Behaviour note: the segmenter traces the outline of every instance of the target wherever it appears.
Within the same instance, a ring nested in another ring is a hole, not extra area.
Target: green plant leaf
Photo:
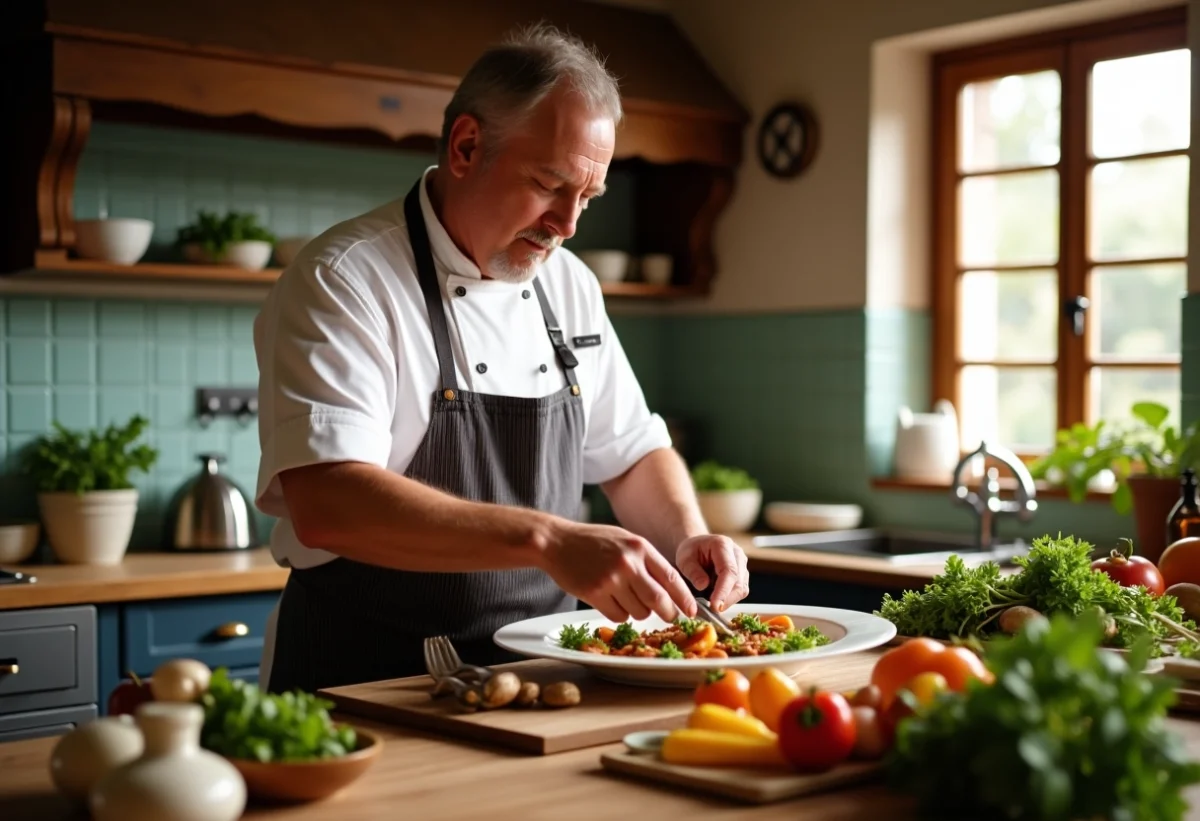
[[[1164,424],[1169,415],[1169,409],[1160,403],[1143,401],[1134,403],[1131,410],[1134,417],[1144,422],[1152,428],[1157,429]]]
[[[84,492],[133,488],[129,475],[134,472],[148,472],[158,458],[158,450],[144,444],[134,444],[148,426],[148,419],[135,414],[124,427],[112,424],[102,431],[90,430],[86,434],[65,428],[57,420],[53,422],[54,431],[37,439],[23,457],[23,471],[33,479],[38,492]]]
[[[743,469],[725,466],[713,460],[707,460],[697,465],[691,472],[693,483],[697,491],[723,491],[749,489],[758,489],[758,483]]]

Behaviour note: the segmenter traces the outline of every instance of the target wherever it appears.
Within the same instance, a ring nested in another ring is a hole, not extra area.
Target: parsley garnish
[[[1147,634],[1160,639],[1179,632],[1173,625],[1194,629],[1194,623],[1186,620],[1173,596],[1154,597],[1143,589],[1123,587],[1106,574],[1091,570],[1093,545],[1074,537],[1036,538],[1028,555],[1014,558],[1022,572],[1002,577],[998,565],[992,561],[971,569],[956,555],[947,559],[944,572],[931,580],[922,591],[908,590],[897,600],[886,593],[876,614],[893,621],[900,635],[945,638],[978,635],[997,631],[996,621],[1006,608],[1016,605],[1030,606],[1048,617],[1059,612],[1073,617],[1098,607],[1115,618],[1117,633],[1111,643],[1119,647],[1128,647],[1141,635]]]
[[[925,810],[936,809],[940,818],[1019,818],[1037,821],[1090,818],[1180,820],[1188,809],[1182,789],[1200,780],[1200,764],[1191,761],[1180,738],[1164,721],[1176,681],[1143,674],[1150,641],[1136,642],[1126,660],[1098,649],[1104,634],[1099,615],[1091,610],[1078,619],[1062,614],[1028,623],[1013,639],[989,643],[985,658],[997,681],[993,686],[970,686],[964,693],[944,695],[898,724],[895,749],[888,767],[893,787],[916,796]]]
[[[658,657],[663,658],[673,658],[678,659],[683,658],[683,654],[673,642],[667,641],[662,644],[658,653]]]
[[[577,626],[565,625],[561,628],[559,639],[560,646],[566,649],[576,650],[580,649],[582,645],[590,639],[591,635],[588,629],[587,623]]]
[[[785,652],[787,649],[782,639],[774,637],[762,641],[760,646],[763,651],[768,654],[776,654]]]
[[[691,637],[704,623],[702,620],[680,616],[675,620],[674,624],[680,628],[686,636]]]
[[[619,649],[630,643],[638,638],[638,631],[628,623],[622,623],[615,628],[614,634],[609,643],[613,649]]]
[[[751,614],[740,614],[732,618],[732,623],[738,628],[754,634],[768,633],[770,628],[757,617]]]
[[[813,624],[801,630],[790,630],[781,641],[787,651],[804,651],[828,644],[832,641]]]

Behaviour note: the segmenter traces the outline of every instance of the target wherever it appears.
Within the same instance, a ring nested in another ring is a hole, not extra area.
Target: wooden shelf
[[[872,477],[871,484],[874,489],[900,491],[937,492],[950,493],[950,481],[941,482],[890,477]],[[1043,498],[1066,499],[1070,497],[1065,488],[1036,480],[1035,485],[1038,496]],[[1092,501],[1111,501],[1112,491],[1098,490],[1089,490],[1085,499]],[[1016,491],[1016,481],[1010,477],[1000,477],[1001,491],[1007,495]],[[969,483],[973,486],[978,486],[979,479],[975,478]]]
[[[695,286],[661,285],[639,282],[601,282],[601,290],[604,295],[616,297],[636,297],[665,299],[695,296],[701,296],[705,293],[705,289]]]

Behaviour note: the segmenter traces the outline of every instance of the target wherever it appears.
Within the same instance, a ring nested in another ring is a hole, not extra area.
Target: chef
[[[261,457],[255,504],[278,520],[270,539],[272,554],[291,573],[269,624],[260,680],[273,691],[316,688],[422,674],[424,637],[449,635],[465,661],[487,665],[512,659],[490,640],[494,630],[516,621],[575,609],[580,600],[614,621],[696,614],[689,582],[723,609],[749,593],[745,554],[730,539],[707,532],[684,464],[675,452],[662,419],[650,412],[606,313],[596,277],[563,245],[590,201],[602,195],[622,112],[617,84],[591,50],[551,28],[538,25],[486,52],[465,75],[446,110],[437,160],[400,199],[333,227],[310,243],[282,274],[255,321]],[[577,521],[584,483],[600,484],[623,528]]]

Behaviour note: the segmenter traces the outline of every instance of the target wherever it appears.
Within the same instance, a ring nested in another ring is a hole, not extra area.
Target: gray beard
[[[490,258],[487,274],[497,280],[517,284],[527,282],[535,275],[541,253],[531,251],[521,262],[513,263],[510,259],[507,251],[501,251]],[[520,233],[517,238],[525,238],[537,243],[551,246],[545,253],[548,260],[560,243],[557,237],[531,229]]]

